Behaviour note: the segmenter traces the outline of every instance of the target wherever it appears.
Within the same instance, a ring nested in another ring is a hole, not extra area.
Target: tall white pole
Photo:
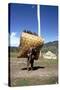
[[[37,8],[37,14],[38,26],[38,36],[42,35],[41,34],[40,27],[40,5],[38,3]]]
[[[38,26],[38,36],[41,36],[40,24],[40,5],[38,3],[37,8],[37,14]],[[40,51],[40,58],[41,56],[41,49]]]

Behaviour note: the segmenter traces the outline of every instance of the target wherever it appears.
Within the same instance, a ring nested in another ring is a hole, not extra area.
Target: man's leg
[[[34,59],[32,59],[31,62],[31,70],[33,70]]]
[[[29,62],[29,58],[28,56],[27,63],[27,69],[29,72],[29,66],[30,60]]]

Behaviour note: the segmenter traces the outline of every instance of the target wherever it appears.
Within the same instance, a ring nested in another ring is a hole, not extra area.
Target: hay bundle
[[[35,47],[36,49],[36,54],[35,59],[38,59],[40,50],[43,45],[43,39],[42,38],[35,35],[34,35],[24,32],[23,31],[21,36],[20,43],[19,47],[20,46],[19,48],[19,52],[18,56],[19,58],[24,57],[26,58],[27,56],[28,51],[30,48],[31,47]]]

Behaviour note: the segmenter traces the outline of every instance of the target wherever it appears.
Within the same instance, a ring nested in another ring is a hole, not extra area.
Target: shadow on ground
[[[42,69],[46,67],[40,66],[36,66],[32,68],[34,69],[32,70],[37,70],[41,68]],[[27,70],[27,68],[23,68],[20,70]],[[29,69],[30,70],[31,70],[30,66]]]

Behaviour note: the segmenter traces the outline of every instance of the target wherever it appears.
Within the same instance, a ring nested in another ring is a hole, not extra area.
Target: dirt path
[[[49,64],[49,66],[47,62],[47,65],[45,61],[42,62],[42,60],[35,61],[34,66],[34,70],[33,71],[29,70],[31,71],[27,71],[26,64],[26,62],[27,64],[26,59],[22,58],[23,59],[11,58],[11,63],[10,61],[11,65],[10,63],[11,69],[10,68],[11,72],[11,79],[14,80],[12,79],[23,78],[35,78],[33,77],[38,78],[43,78],[41,79],[45,78],[58,77],[58,69],[57,64]],[[44,64],[44,62],[45,62],[45,63]]]

